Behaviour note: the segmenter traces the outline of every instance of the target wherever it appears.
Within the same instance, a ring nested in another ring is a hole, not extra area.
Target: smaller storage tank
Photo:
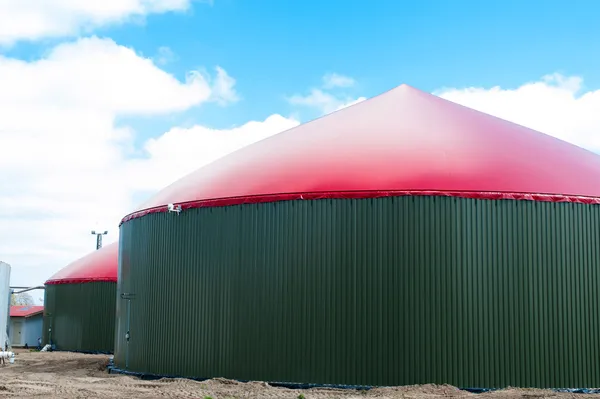
[[[11,268],[9,264],[0,261],[0,345],[3,349],[10,344],[8,337],[9,316],[10,310],[10,276]]]
[[[86,256],[70,264],[46,281],[43,340],[44,344],[52,344],[58,350],[98,353],[112,353],[114,349],[114,335],[116,290],[118,259],[118,243],[113,243],[93,252]]]

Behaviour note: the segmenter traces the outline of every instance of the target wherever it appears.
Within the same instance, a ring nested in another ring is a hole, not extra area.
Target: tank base
[[[174,379],[187,379],[201,382],[209,380],[210,378],[187,377],[166,375],[158,375],[124,370],[114,366],[113,358],[110,358],[107,370],[109,374],[116,374],[127,375],[139,378],[142,380],[157,380],[165,378]],[[293,389],[329,388],[336,389],[343,389],[365,391],[376,387],[370,386],[358,386],[348,385],[326,384],[292,383],[278,382],[268,382],[268,384],[274,387],[279,387]],[[600,388],[549,388],[551,391],[563,393],[592,394],[600,394]],[[501,390],[498,388],[458,388],[461,390],[471,393],[477,394]],[[239,380],[235,380],[242,383],[246,383],[250,381]]]

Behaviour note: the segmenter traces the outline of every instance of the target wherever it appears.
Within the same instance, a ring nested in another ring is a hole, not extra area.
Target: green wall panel
[[[112,353],[114,348],[116,283],[106,282],[92,282],[81,284],[68,284],[46,285],[45,296],[44,323],[44,344],[52,341],[58,350],[93,352],[105,352]],[[48,331],[52,327],[51,337]]]
[[[134,294],[133,300],[117,299],[115,362],[119,368],[155,374],[273,381],[367,385],[397,385],[427,383],[447,383],[462,387],[534,386],[539,387],[600,387],[599,271],[600,207],[582,204],[479,200],[443,197],[397,197],[376,199],[295,201],[185,210],[181,213],[154,213],[121,225],[118,294]],[[129,345],[124,338],[129,322],[131,335]]]

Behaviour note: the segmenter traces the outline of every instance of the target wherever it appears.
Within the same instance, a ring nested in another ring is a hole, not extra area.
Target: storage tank
[[[51,277],[45,284],[44,333],[43,342],[53,344],[57,350],[96,353],[112,353],[114,349],[115,308],[118,260],[118,243],[113,243],[91,253],[71,263]]]
[[[0,261],[0,347],[5,348],[10,345],[9,336],[9,331],[10,298],[11,294],[10,287],[10,277],[11,269],[10,265],[4,262]]]
[[[123,219],[120,229],[120,259],[115,354],[116,367],[135,372],[205,378],[214,377],[275,382],[356,385],[452,384],[461,387],[595,387],[600,385],[599,305],[600,259],[600,156],[547,135],[459,105],[404,85],[371,99],[258,142],[206,166],[172,184]]]

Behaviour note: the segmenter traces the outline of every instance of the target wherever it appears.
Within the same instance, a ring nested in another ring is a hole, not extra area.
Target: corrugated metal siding
[[[23,322],[22,337],[22,345],[26,344],[30,347],[37,347],[38,343],[38,338],[42,337],[43,321],[43,314],[38,315],[26,318],[22,318]]]
[[[50,340],[48,328],[52,327],[52,341],[56,346],[58,350],[101,352],[114,352],[116,283],[106,282],[92,282],[81,284],[68,284],[46,285],[45,295],[44,326],[43,343],[48,344]]]
[[[129,345],[129,370],[159,374],[275,381],[370,385],[397,385],[434,382],[469,387],[535,386],[540,387],[600,387],[599,270],[600,207],[581,204],[478,200],[438,197],[398,197],[377,199],[296,201],[187,210],[181,213],[156,213],[122,224],[120,248],[120,291],[137,295],[131,302],[131,341]],[[116,365],[124,368],[126,348],[123,330],[117,336]],[[120,311],[117,323],[124,326],[127,312]],[[118,299],[121,310],[126,301]]]

